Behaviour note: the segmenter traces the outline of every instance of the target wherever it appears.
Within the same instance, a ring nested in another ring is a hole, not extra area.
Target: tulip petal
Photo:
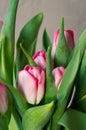
[[[36,86],[35,88],[36,84],[36,80],[34,80],[33,76],[25,70],[23,70],[19,72],[19,80],[18,78],[19,84],[19,89],[23,94],[27,100],[28,102],[29,103],[34,104],[36,101]]]
[[[45,89],[45,74],[43,70],[41,73],[40,79],[38,85],[37,98],[36,103],[39,104],[39,103],[43,97]]]
[[[8,103],[6,91],[6,87],[2,84],[0,82],[0,113],[2,113],[6,112],[6,111],[8,107]]]
[[[74,34],[72,30],[65,30],[64,33],[66,40],[67,45],[70,52],[71,52],[75,45],[74,44]]]
[[[28,102],[29,103],[34,104],[38,104],[41,100],[43,98],[45,85],[45,71],[43,70],[39,67],[35,67],[27,65],[24,67],[24,70],[19,71],[19,80],[18,78],[19,85],[19,89],[23,95],[24,95]]]
[[[39,66],[43,69],[45,70],[46,68],[46,55],[45,51],[41,50],[42,51],[39,51],[35,54],[33,55],[33,59],[36,63],[37,65],[38,63],[38,67]]]
[[[39,67],[32,67],[27,65],[27,67],[26,65],[24,69],[26,70],[31,74],[35,81],[37,81],[35,85],[36,89],[36,95],[37,93],[36,98],[36,104],[38,104],[41,100],[43,97],[45,88],[44,84],[45,86],[45,72]]]
[[[54,76],[55,84],[55,85],[58,90],[61,83],[62,78],[64,74],[65,69],[63,68],[65,67],[59,67],[55,68],[52,72],[53,78]]]
[[[52,49],[52,58],[54,59],[55,54],[56,50],[56,46],[58,45],[59,33],[61,31],[57,30],[56,31],[54,34],[53,44]]]

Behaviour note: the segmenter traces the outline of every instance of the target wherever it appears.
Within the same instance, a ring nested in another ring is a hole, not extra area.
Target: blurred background
[[[75,40],[75,42],[78,38],[80,34],[86,26],[86,0],[53,0],[19,0],[18,12],[17,13],[16,30],[16,40],[18,36],[21,29],[27,21],[40,12],[43,12],[44,16],[44,19],[39,33],[37,45],[37,49],[38,51],[41,47],[42,41],[42,35],[45,28],[46,28],[49,35],[51,39],[52,42],[53,40],[53,36],[56,29],[59,28],[60,22],[63,15],[65,19],[65,29],[70,29],[74,30]],[[4,20],[7,14],[7,12],[10,0],[2,0],[0,3],[0,20]]]

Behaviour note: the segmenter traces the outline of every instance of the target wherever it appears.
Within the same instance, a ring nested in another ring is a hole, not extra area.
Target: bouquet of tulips
[[[64,17],[61,20],[60,28],[55,31],[53,42],[52,43],[46,30],[46,28],[43,33],[42,48],[43,49],[36,52],[36,46],[38,33],[43,19],[43,15],[44,14],[40,13],[27,22],[21,31],[16,44],[15,43],[15,25],[16,13],[19,0],[10,0],[10,4],[7,17],[4,22],[0,21],[0,130],[82,130],[86,130],[86,122],[85,124],[86,118],[86,54],[85,50],[86,46],[86,28],[82,33],[75,44],[74,38],[74,34],[72,30],[64,30]]]

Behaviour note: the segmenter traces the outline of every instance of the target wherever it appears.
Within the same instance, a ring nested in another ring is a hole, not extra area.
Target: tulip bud
[[[0,33],[2,28],[3,23],[4,22],[0,21]]]
[[[28,65],[26,66],[25,66],[24,70],[19,71],[18,78],[18,87],[19,91],[23,94],[26,99],[28,103],[33,104],[39,104],[42,99],[44,95],[45,85],[45,74],[44,70],[43,70],[39,67],[33,67]]]
[[[74,47],[74,34],[72,30],[65,30],[64,33],[67,45],[70,52],[71,52]],[[59,38],[60,30],[57,30],[54,35],[53,43],[52,48],[52,58],[54,58],[56,50],[56,46],[57,48]]]
[[[32,56],[34,57],[32,57],[34,61],[35,61],[38,66],[40,66],[44,71],[46,68],[46,52],[42,50],[40,51],[39,51],[34,55]]]
[[[8,106],[8,102],[7,95],[6,88],[1,82],[0,85],[0,113],[5,113],[7,110]]]
[[[52,71],[52,74],[54,78],[56,89],[58,90],[60,86],[65,70],[64,67],[58,67],[56,68]]]

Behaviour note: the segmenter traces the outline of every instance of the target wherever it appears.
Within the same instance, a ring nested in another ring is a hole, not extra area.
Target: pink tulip
[[[70,52],[71,52],[74,47],[75,43],[74,45],[74,34],[72,30],[65,30],[64,33],[67,45]],[[58,45],[59,36],[60,32],[60,30],[57,30],[54,35],[53,43],[52,48],[52,58],[54,59],[55,54],[57,45]]]
[[[58,90],[60,86],[62,80],[65,70],[65,68],[63,67],[59,67],[55,68],[52,72],[53,77],[54,77],[56,89]]]
[[[7,110],[8,106],[8,102],[7,95],[6,88],[1,82],[0,85],[0,113],[5,113]]]
[[[3,22],[4,21],[0,21],[0,33],[2,28]]]
[[[32,56],[34,57],[32,57],[34,61],[35,61],[38,66],[40,66],[44,71],[46,68],[46,52],[42,50],[40,51],[39,51],[34,55]]]
[[[18,84],[19,84],[18,88],[19,90],[24,96],[28,102],[28,103],[33,104],[39,104],[42,99],[44,95],[45,87],[45,74],[44,70],[39,67],[34,67],[27,65],[26,65],[24,69],[24,70],[19,71],[18,78]]]

